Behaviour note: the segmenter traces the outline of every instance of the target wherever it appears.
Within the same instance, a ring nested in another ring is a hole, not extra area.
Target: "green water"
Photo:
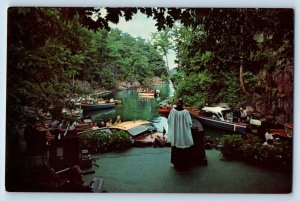
[[[86,115],[90,115],[95,122],[103,121],[106,122],[111,117],[114,123],[117,115],[121,116],[122,121],[139,120],[147,120],[153,122],[156,127],[161,131],[166,126],[167,118],[163,116],[158,113],[158,104],[169,97],[174,95],[174,89],[172,84],[162,84],[164,85],[159,85],[148,87],[153,89],[157,89],[161,92],[157,98],[143,97],[139,96],[135,88],[130,89],[121,91],[117,91],[105,98],[113,98],[117,100],[121,100],[122,104],[118,105],[114,108],[103,110],[94,111],[85,113]]]
[[[103,121],[106,122],[110,117],[114,122],[118,114],[121,116],[122,121],[141,120],[147,120],[152,122],[159,131],[163,131],[163,128],[167,128],[167,118],[158,113],[158,104],[169,97],[174,95],[174,89],[172,84],[165,84],[163,85],[159,85],[148,87],[153,89],[157,89],[160,91],[160,95],[157,97],[148,98],[139,96],[135,88],[130,89],[116,92],[107,96],[106,99],[114,98],[114,99],[122,101],[122,104],[118,105],[114,108],[104,110],[92,111],[85,113],[85,115],[90,115],[95,122]],[[206,135],[213,139],[218,138],[224,134],[231,134],[228,132],[207,127],[205,130]]]

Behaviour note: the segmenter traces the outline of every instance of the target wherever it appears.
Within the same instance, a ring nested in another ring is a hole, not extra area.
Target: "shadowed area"
[[[97,159],[98,167],[94,175],[86,175],[84,179],[88,181],[94,177],[100,177],[104,179],[103,190],[110,192],[124,192],[147,193],[291,193],[292,179],[291,173],[284,172],[264,167],[259,167],[236,161],[229,161],[222,159],[219,151],[215,150],[206,150],[206,154],[208,162],[208,166],[196,166],[184,171],[177,171],[170,162],[170,148],[152,148],[133,148],[123,152],[101,154],[93,156]]]

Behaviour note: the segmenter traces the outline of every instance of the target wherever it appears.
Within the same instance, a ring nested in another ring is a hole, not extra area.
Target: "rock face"
[[[159,77],[153,77],[151,83],[155,85],[163,84],[165,82]]]
[[[255,110],[260,113],[264,115],[273,115],[276,122],[281,124],[285,122],[291,122],[293,117],[293,81],[294,71],[293,67],[289,62],[281,68],[276,69],[270,74],[267,73],[265,74],[263,83],[266,89],[264,94],[268,97],[264,100],[258,101],[255,104]]]
[[[76,80],[77,85],[78,84],[81,89],[81,90],[86,91],[93,91],[92,87],[90,83],[86,81],[82,81]]]
[[[116,89],[119,90],[124,90],[134,87],[140,87],[141,85],[138,81],[130,82],[120,81],[122,82],[118,82],[116,86]]]
[[[141,85],[144,84],[157,85],[162,84],[164,83],[162,79],[158,77],[154,77],[150,79],[148,79],[150,80],[146,83],[141,83],[137,81],[127,82],[129,81],[121,81],[117,83],[116,88],[118,90],[125,90],[131,88],[135,88],[143,86]]]

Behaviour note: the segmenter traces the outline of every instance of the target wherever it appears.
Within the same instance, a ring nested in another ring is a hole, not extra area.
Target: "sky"
[[[132,36],[135,37],[140,37],[146,40],[151,40],[151,33],[157,32],[157,29],[155,25],[156,21],[151,18],[153,17],[147,18],[146,14],[138,13],[133,16],[132,20],[128,21],[126,21],[124,17],[121,18],[118,24],[109,23],[110,27],[115,28],[117,28],[124,32],[126,32]],[[177,64],[175,64],[174,60],[176,57],[175,51],[171,49],[168,52],[168,58],[169,70],[170,70],[177,66]],[[104,14],[100,15],[103,17]]]

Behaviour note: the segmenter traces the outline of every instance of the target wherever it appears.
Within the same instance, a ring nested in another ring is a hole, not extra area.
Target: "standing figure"
[[[171,162],[174,164],[175,168],[181,169],[189,166],[190,160],[190,150],[189,148],[194,144],[192,135],[191,130],[192,124],[192,120],[189,112],[183,108],[184,104],[182,98],[178,99],[177,106],[174,108],[172,108],[168,117],[168,140],[171,144],[172,149],[171,150]]]

